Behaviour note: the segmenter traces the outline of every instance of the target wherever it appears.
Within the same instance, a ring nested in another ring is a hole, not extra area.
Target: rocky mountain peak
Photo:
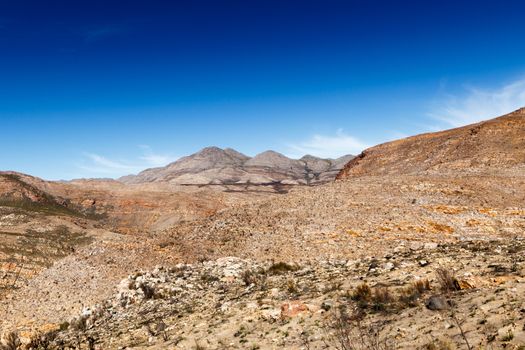
[[[291,159],[287,157],[280,153],[271,150],[260,153],[245,163],[246,166],[254,166],[274,168],[283,169],[292,169],[297,167],[301,167],[301,164],[296,160]]]
[[[313,182],[325,182],[333,180],[336,174],[346,163],[337,163],[328,159],[323,159],[312,156],[305,156],[299,160],[291,159],[280,153],[271,150],[263,152],[251,158],[231,148],[207,147],[198,152],[180,159],[164,167],[146,170],[136,175],[125,176],[118,180],[124,183],[132,183],[169,182],[175,184],[194,185],[217,184],[251,184],[255,185],[266,184],[309,184]]]

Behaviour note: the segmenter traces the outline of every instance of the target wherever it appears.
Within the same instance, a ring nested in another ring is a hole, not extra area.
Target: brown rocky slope
[[[477,171],[516,168],[525,171],[525,108],[521,108],[507,115],[494,119],[467,126],[435,133],[428,133],[386,143],[367,149],[348,163],[336,178],[341,179],[357,175],[413,174],[423,172],[463,171],[472,172]]]

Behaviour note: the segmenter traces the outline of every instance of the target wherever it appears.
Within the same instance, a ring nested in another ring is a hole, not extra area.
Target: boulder
[[[430,297],[429,298],[426,302],[425,305],[429,310],[437,311],[438,310],[445,310],[450,308],[450,306],[447,300],[447,299],[442,296],[436,295]]]
[[[309,310],[308,308],[303,302],[299,301],[288,301],[290,302],[286,302],[281,305],[281,314],[280,312],[281,319],[293,318],[300,314],[306,313],[310,311]]]

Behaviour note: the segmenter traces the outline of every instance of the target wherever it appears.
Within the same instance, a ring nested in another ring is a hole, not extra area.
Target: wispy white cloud
[[[150,166],[155,167],[164,166],[178,159],[178,157],[175,157],[169,154],[161,154],[153,152],[153,151],[149,145],[138,145],[143,150],[144,154],[138,158],[143,161]]]
[[[148,145],[141,145],[142,154],[132,160],[115,160],[99,154],[86,152],[83,155],[81,162],[77,164],[77,168],[83,173],[82,177],[97,177],[101,176],[106,177],[119,177],[121,176],[139,172],[147,168],[153,167],[164,166],[178,158],[164,154],[155,154]]]
[[[465,93],[460,96],[447,94],[443,100],[438,102],[436,107],[429,114],[430,117],[445,124],[448,126],[457,127],[503,115],[519,108],[525,106],[525,78],[520,79],[495,89],[486,89],[470,86],[465,88]]]
[[[316,134],[307,140],[297,143],[288,145],[289,151],[287,152],[290,157],[297,158],[307,154],[325,158],[334,158],[349,154],[359,154],[363,149],[370,147],[367,144],[355,137],[347,134],[340,128],[334,135],[322,135]]]

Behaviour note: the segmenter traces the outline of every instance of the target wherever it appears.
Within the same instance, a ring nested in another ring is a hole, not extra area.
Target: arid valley
[[[0,239],[1,276],[0,321],[4,336],[3,349],[477,349],[524,349],[525,333],[525,108],[492,120],[445,131],[414,136],[369,148],[359,155],[334,160],[311,157],[293,160],[271,151],[250,159],[234,150],[211,147],[164,167],[117,180],[91,179],[55,182],[13,172],[0,173]]]

